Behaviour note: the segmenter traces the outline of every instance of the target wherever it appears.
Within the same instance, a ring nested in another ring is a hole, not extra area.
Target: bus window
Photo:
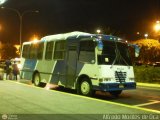
[[[95,45],[93,41],[91,40],[87,41],[80,41],[80,48],[79,61],[84,62],[90,63],[94,63],[95,61]]]
[[[55,45],[54,58],[54,59],[63,60],[65,56],[66,45],[66,41],[57,41]]]
[[[52,41],[48,42],[47,43],[45,56],[45,59],[50,60],[52,59],[53,52],[53,48],[54,42]]]
[[[31,45],[30,50],[30,54],[29,58],[32,59],[37,59],[37,52],[38,44],[36,43],[37,44],[34,43],[32,44]]]
[[[43,55],[44,43],[42,42],[38,44],[37,57],[37,59],[42,59]]]
[[[30,50],[30,45],[28,44],[29,45],[25,45],[23,46],[22,57],[25,58],[29,58],[29,54],[28,54]]]

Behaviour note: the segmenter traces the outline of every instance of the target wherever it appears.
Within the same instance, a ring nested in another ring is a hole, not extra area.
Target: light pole
[[[20,23],[19,30],[20,33],[19,34],[20,50],[21,53],[22,38],[22,24],[23,20],[22,22],[23,16],[27,13],[31,13],[32,12],[37,13],[40,11],[35,11],[29,10],[25,11],[22,13],[20,13],[17,9],[5,7],[1,7],[1,9],[5,9],[13,11],[18,15]]]

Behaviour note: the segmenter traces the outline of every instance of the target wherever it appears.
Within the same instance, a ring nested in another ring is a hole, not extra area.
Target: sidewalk
[[[137,86],[152,87],[160,88],[160,84],[156,84],[148,83],[143,83],[137,82]]]

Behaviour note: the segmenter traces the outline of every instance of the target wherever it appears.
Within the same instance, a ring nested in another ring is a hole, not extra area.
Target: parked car
[[[160,67],[160,62],[157,62],[153,63],[153,66],[156,67]]]
[[[140,61],[135,61],[134,65],[135,63],[135,66],[141,66],[142,64],[142,62]]]

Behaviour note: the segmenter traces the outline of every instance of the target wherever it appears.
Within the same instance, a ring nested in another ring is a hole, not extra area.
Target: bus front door
[[[70,88],[74,87],[75,77],[76,79],[75,75],[76,77],[76,71],[77,61],[77,57],[76,46],[69,46],[68,54],[67,59],[67,64],[66,69],[67,67],[66,74],[66,78],[67,76],[66,81],[66,87]]]

